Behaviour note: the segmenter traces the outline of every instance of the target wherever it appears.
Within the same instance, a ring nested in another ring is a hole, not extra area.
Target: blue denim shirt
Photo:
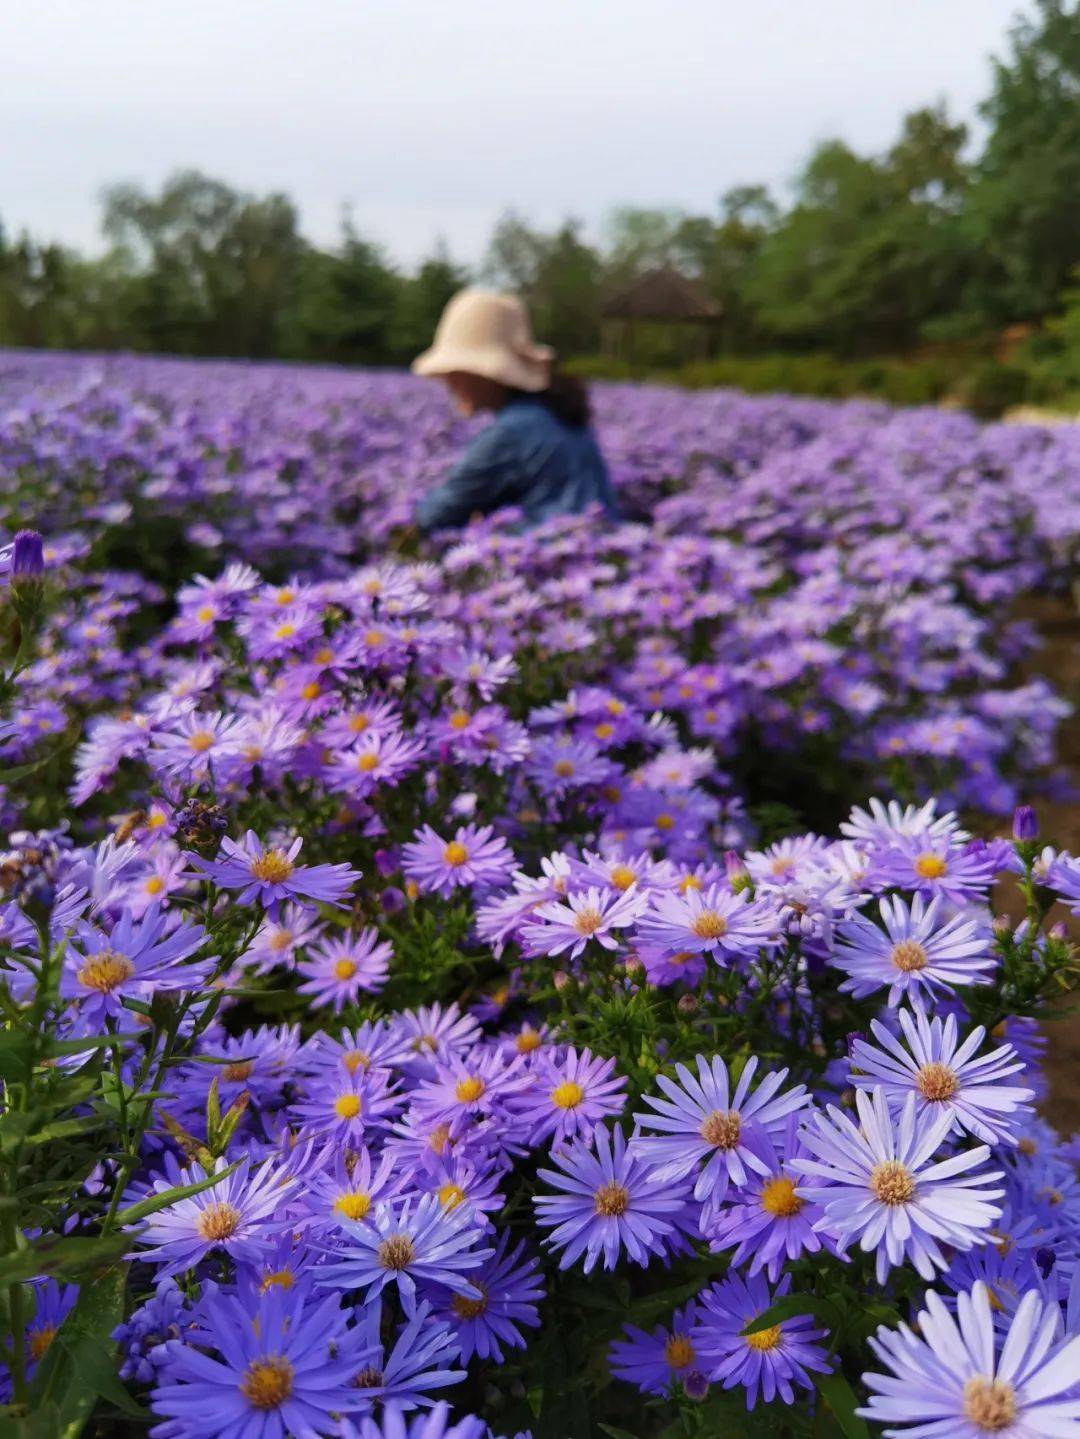
[[[493,423],[476,436],[446,482],[421,497],[416,520],[424,530],[465,524],[473,514],[486,514],[506,506],[521,507],[528,527],[557,515],[579,513],[596,502],[613,518],[619,514],[604,461],[591,430],[566,426],[539,398],[517,395],[497,413]]]

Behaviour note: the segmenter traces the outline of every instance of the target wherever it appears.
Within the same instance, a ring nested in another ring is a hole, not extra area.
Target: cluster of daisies
[[[18,880],[0,916],[13,995],[32,987],[36,935],[27,910],[45,905],[63,953],[61,1036],[131,1031],[130,1076],[142,1063],[139,1006],[167,993],[195,1020],[216,984],[269,975],[333,1009],[319,1023],[236,1028],[228,999],[174,1073],[125,1206],[217,1173],[218,1182],[158,1210],[131,1232],[137,1303],[117,1333],[124,1379],[148,1393],[162,1439],[499,1434],[497,1411],[470,1420],[438,1406],[455,1385],[498,1396],[499,1370],[526,1366],[558,1270],[596,1276],[713,1258],[715,1278],[657,1328],[629,1324],[608,1346],[609,1374],[651,1395],[703,1400],[713,1388],[741,1390],[747,1403],[796,1403],[836,1368],[831,1333],[808,1312],[768,1317],[811,1263],[838,1271],[861,1264],[885,1296],[912,1271],[932,1287],[914,1327],[882,1328],[865,1412],[901,1433],[1019,1432],[1058,1437],[1080,1430],[1080,1156],[1035,1116],[1041,1039],[1031,1022],[1009,1020],[992,1034],[970,1020],[963,996],[1000,983],[1002,927],[990,922],[987,889],[1003,871],[1032,868],[1048,895],[1080,911],[1077,862],[1035,844],[1030,814],[1017,815],[1018,843],[970,841],[952,814],[876,803],[853,813],[836,841],[806,835],[714,864],[655,859],[647,850],[555,850],[533,876],[512,867],[512,848],[471,824],[449,839],[426,830],[399,855],[404,908],[460,895],[476,901],[476,936],[501,949],[508,978],[467,1004],[439,1003],[361,1018],[347,987],[358,975],[374,991],[393,967],[392,943],[335,922],[362,880],[346,863],[305,864],[301,845],[228,838],[172,854],[192,828],[190,806],[126,839],[79,850],[63,835],[19,835],[4,864]],[[660,1065],[651,1086],[634,1088],[609,1056],[566,1042],[544,992],[587,994],[602,977],[627,993],[650,989],[760,1012],[758,1044],[814,1059],[785,1065],[708,1051]],[[74,1285],[36,1283],[28,1353],[39,1360],[76,1297]],[[203,1133],[211,1085],[218,1109],[239,1114],[225,1152],[194,1163],[182,1140]],[[832,994],[864,1003],[867,1027],[833,1052],[819,1007]],[[242,949],[222,969],[203,926],[237,910],[249,916]],[[1029,964],[1048,962],[1064,942],[1050,934],[1029,953]]]

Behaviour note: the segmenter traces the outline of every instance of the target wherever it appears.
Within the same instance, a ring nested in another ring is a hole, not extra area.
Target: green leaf
[[[226,1168],[191,1183],[156,1193],[118,1213],[116,1219],[117,1224],[131,1225],[172,1204],[200,1193],[219,1183],[236,1170],[244,1162],[242,1158]]]
[[[819,1297],[791,1294],[779,1298],[764,1311],[744,1326],[740,1332],[744,1337],[781,1323],[785,1320],[802,1315],[812,1315],[834,1332],[842,1328],[844,1316],[838,1306],[831,1301]]]
[[[59,1277],[69,1279],[90,1269],[107,1265],[120,1257],[131,1244],[130,1233],[91,1237],[70,1237],[45,1241],[0,1258],[0,1284],[11,1284],[41,1277]]]
[[[114,1266],[92,1284],[82,1287],[75,1305],[61,1325],[31,1383],[30,1400],[35,1410],[39,1404],[57,1404],[61,1416],[56,1439],[77,1439],[100,1397],[135,1418],[146,1419],[150,1417],[131,1397],[118,1377],[112,1332],[123,1318],[126,1292],[126,1266]]]
[[[816,1387],[847,1439],[869,1439],[869,1432],[866,1422],[856,1413],[857,1399],[849,1383],[842,1373],[836,1372],[829,1374],[815,1374],[813,1378]]]

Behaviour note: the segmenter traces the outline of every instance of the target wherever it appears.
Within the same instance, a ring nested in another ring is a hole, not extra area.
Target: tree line
[[[252,195],[195,171],[174,175],[156,193],[135,185],[115,185],[102,197],[106,253],[95,258],[0,229],[0,344],[390,364],[403,363],[427,343],[445,300],[470,278],[512,288],[531,302],[537,331],[566,355],[591,355],[600,347],[604,298],[651,267],[672,266],[699,283],[722,311],[712,342],[717,355],[825,352],[841,357],[901,354],[921,346],[964,343],[1017,322],[1038,322],[1078,302],[1074,273],[1080,264],[1080,0],[1039,0],[1031,17],[1014,22],[1005,55],[993,61],[990,92],[979,108],[986,131],[976,154],[968,128],[937,102],[905,116],[895,141],[883,154],[859,154],[840,139],[820,144],[810,155],[786,204],[757,184],[729,190],[712,216],[657,209],[620,209],[595,243],[572,218],[548,232],[511,213],[498,221],[482,263],[469,272],[440,250],[407,273],[346,221],[338,244],[321,248],[304,239],[295,206],[285,194]],[[1051,346],[1080,332],[1080,320],[1050,325]]]

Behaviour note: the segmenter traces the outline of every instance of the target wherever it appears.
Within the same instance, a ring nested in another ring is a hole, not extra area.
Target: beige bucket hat
[[[554,349],[534,341],[528,313],[522,302],[514,296],[470,288],[459,292],[447,304],[437,326],[432,346],[413,361],[411,368],[416,375],[438,376],[459,372],[481,376],[519,390],[538,392],[549,387]]]

